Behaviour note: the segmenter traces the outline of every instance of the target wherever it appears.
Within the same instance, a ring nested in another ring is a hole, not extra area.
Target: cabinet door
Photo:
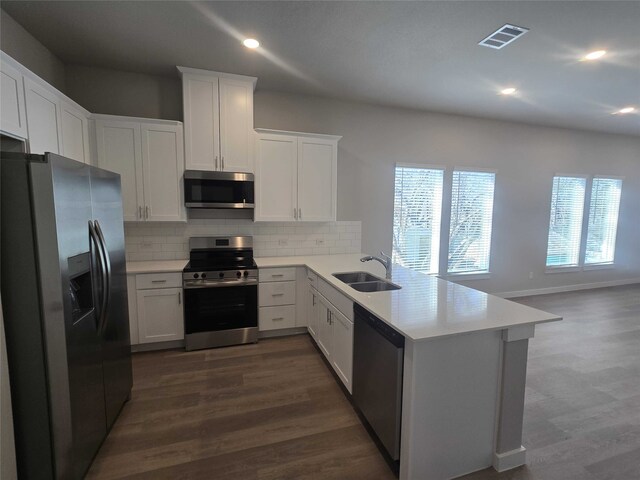
[[[124,221],[144,221],[143,175],[142,162],[140,124],[135,122],[96,120],[97,166],[120,174],[122,189]]]
[[[253,83],[234,79],[219,78],[220,102],[220,136],[221,170],[236,172],[253,172]]]
[[[353,323],[346,318],[343,314],[333,308],[330,312],[331,318],[331,324],[333,331],[333,338],[331,362],[334,369],[350,393],[352,389],[352,371],[353,349]]]
[[[330,321],[330,308],[328,302],[321,297],[317,298],[319,314],[318,315],[317,343],[319,347],[329,361],[331,362],[333,347],[333,330]]]
[[[130,338],[131,345],[136,345],[139,343],[138,336],[139,338],[137,313],[137,300],[136,279],[136,275],[132,274],[128,274],[126,277],[127,281],[127,292],[129,316]]]
[[[307,315],[307,324],[308,330],[312,337],[318,342],[319,314],[319,300],[317,292],[311,287],[308,288],[306,309]]]
[[[297,198],[297,136],[261,134],[257,138],[257,147],[255,193],[256,200],[255,221],[292,221],[296,220]]]
[[[137,297],[139,343],[148,343],[179,340],[184,339],[183,311],[182,302],[182,288],[177,288],[163,289],[137,290]]]
[[[185,162],[187,170],[204,170],[211,171],[220,169],[220,122],[218,77],[191,75],[183,75],[183,84],[184,127],[185,137]]]
[[[62,153],[62,139],[60,126],[61,120],[59,99],[51,92],[35,82],[28,78],[24,78],[24,83],[26,103],[28,137],[30,153],[41,154],[45,152]]]
[[[300,137],[298,141],[298,194],[299,220],[306,221],[331,221],[336,219],[337,159],[337,146],[335,141]]]
[[[22,138],[27,138],[27,128],[25,111],[24,90],[23,77],[21,72],[9,65],[4,60],[0,64],[0,130],[6,133]]]
[[[183,192],[183,174],[184,170],[183,139],[182,127],[178,125],[150,124],[141,124],[145,219],[149,221],[182,221],[186,220]]]
[[[88,118],[83,111],[66,102],[62,102],[60,107],[61,115],[62,154],[67,157],[87,164],[91,164],[90,157]]]

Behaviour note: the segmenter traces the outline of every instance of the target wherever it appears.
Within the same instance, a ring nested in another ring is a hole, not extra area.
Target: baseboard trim
[[[503,472],[525,464],[526,460],[526,448],[522,446],[520,448],[502,453],[494,453],[493,468],[499,472]]]
[[[640,278],[632,278],[628,279],[616,280],[609,281],[579,284],[569,285],[554,287],[506,292],[496,293],[495,295],[504,298],[513,298],[529,296],[568,292],[572,291],[587,290],[633,284],[640,283]]]
[[[184,340],[174,340],[176,341],[171,341],[151,343],[137,344],[131,345],[131,352],[133,353],[160,350],[173,349],[177,349],[184,348],[185,343]]]

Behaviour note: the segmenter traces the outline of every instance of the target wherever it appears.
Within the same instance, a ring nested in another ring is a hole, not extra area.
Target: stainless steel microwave
[[[254,209],[254,175],[250,173],[238,172],[223,172],[187,170],[184,174],[184,182],[185,204],[187,208],[218,209]]]

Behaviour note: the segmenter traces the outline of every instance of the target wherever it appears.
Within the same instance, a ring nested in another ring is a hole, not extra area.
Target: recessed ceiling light
[[[587,61],[600,59],[602,57],[607,53],[606,50],[596,50],[598,51],[593,51],[585,55],[582,59],[583,60],[589,60]]]
[[[500,92],[501,94],[506,95],[512,95],[516,93],[517,91],[517,89],[513,87],[507,87],[509,88],[502,89]]]
[[[253,49],[259,47],[260,43],[256,39],[250,38],[248,38],[243,41],[243,45],[248,48]]]
[[[629,106],[631,107],[626,107],[621,109],[613,113],[620,114],[625,114],[632,113],[636,111],[636,109],[637,108]]]

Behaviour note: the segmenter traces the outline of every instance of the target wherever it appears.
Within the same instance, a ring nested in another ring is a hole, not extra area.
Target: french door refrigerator
[[[119,175],[52,154],[39,155],[2,153],[0,157],[0,214],[1,288],[13,409],[18,478],[33,479],[79,479],[84,476],[104,439],[130,394],[132,384],[121,192]]]

